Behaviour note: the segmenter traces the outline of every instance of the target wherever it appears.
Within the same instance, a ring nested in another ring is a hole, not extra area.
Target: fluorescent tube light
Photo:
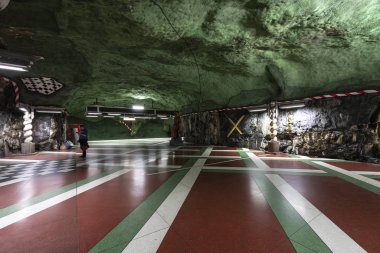
[[[87,118],[98,118],[98,116],[94,115],[86,115]]]
[[[37,113],[45,113],[58,114],[62,113],[62,111],[54,110],[36,110]]]
[[[267,108],[258,108],[254,109],[248,109],[249,112],[262,112],[267,111]]]
[[[108,113],[109,116],[119,116],[122,114],[118,113]]]
[[[29,111],[25,108],[21,108],[23,107],[20,108],[18,109],[24,112],[28,112]]]
[[[279,108],[282,109],[292,109],[305,107],[305,104],[303,103],[295,103],[293,104],[287,104],[279,105]]]
[[[102,117],[107,118],[114,118],[114,116],[110,115],[105,115]]]
[[[144,110],[144,106],[140,105],[134,105],[133,104],[132,109],[137,110]]]
[[[97,112],[87,112],[88,115],[100,115],[103,113]]]
[[[123,120],[126,121],[134,121],[137,119],[129,117],[124,117]]]
[[[15,65],[3,63],[0,63],[0,69],[12,70],[17,71],[24,71],[24,72],[28,71],[27,68],[27,66]]]

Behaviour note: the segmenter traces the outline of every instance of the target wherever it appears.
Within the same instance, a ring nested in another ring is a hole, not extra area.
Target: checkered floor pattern
[[[49,160],[38,162],[19,164],[0,164],[0,183],[1,183],[17,179],[27,179],[34,176],[41,176],[56,173],[62,173],[69,172],[75,170],[76,165],[76,161],[73,159],[66,159],[62,160]]]

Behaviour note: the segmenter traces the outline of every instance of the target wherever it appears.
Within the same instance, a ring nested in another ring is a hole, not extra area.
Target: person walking
[[[81,125],[80,128],[79,140],[77,141],[80,143],[80,147],[82,151],[82,156],[79,157],[82,157],[84,160],[86,157],[86,151],[89,147],[88,140],[88,132],[84,125]]]

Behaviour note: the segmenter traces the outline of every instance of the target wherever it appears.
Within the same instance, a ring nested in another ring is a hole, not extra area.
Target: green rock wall
[[[53,100],[29,95],[24,98],[26,103],[53,104],[67,107],[71,114],[81,116],[85,106],[94,102],[96,97],[105,105],[125,106],[135,103],[144,103],[147,107],[153,103],[155,108],[186,111],[195,111],[221,107],[263,103],[275,99],[289,99],[340,91],[350,91],[380,87],[380,5],[378,0],[359,1],[355,0],[241,0],[237,1],[225,0],[177,0],[116,0],[112,1],[100,0],[87,1],[83,0],[12,0],[7,8],[0,13],[0,47],[27,54],[44,56],[45,60],[36,63],[29,75],[54,77],[67,85]],[[6,73],[11,76],[21,75],[17,73]]]

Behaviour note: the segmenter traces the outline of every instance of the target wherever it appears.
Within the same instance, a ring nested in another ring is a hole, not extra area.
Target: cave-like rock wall
[[[0,157],[7,155],[10,153],[17,153],[21,151],[21,146],[23,135],[23,115],[19,113],[13,113],[6,111],[0,111]]]
[[[313,101],[309,102],[307,107],[296,110],[280,111],[278,125],[279,139],[281,143],[281,150],[289,153],[302,154],[314,156],[360,160],[380,163],[380,134],[379,129],[380,119],[379,110],[380,96],[376,95],[366,95],[336,99]]]
[[[218,113],[212,113],[204,112],[206,113],[194,114],[186,116],[181,118],[181,122],[180,131],[182,136],[184,137],[186,142],[195,143],[205,145],[218,145],[220,142],[220,122]]]
[[[51,115],[37,114],[33,122],[33,140],[36,144],[36,150],[57,150],[64,141],[64,134],[65,134],[64,130],[65,118],[60,115]]]
[[[278,138],[280,142],[280,150],[286,153],[364,161],[380,163],[380,95],[374,94],[333,99],[309,101],[306,107],[297,109],[278,111]],[[269,138],[270,121],[266,112],[256,113],[249,113],[245,111],[226,111],[228,112],[194,114],[182,118],[183,135],[187,141],[199,144],[215,144],[260,149],[266,149]],[[241,135],[236,128],[230,135],[233,126],[243,117],[241,121],[237,126],[241,132]],[[219,122],[219,127],[214,126]]]

